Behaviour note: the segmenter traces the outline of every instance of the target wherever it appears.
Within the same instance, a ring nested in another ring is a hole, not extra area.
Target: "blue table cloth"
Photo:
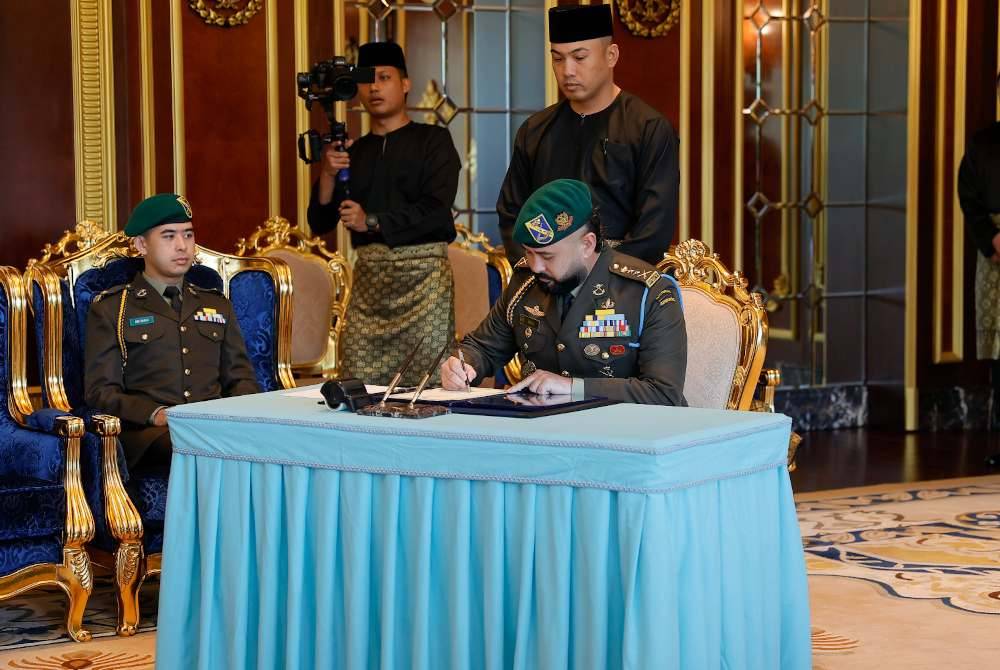
[[[678,668],[810,668],[810,629],[804,561],[785,460],[791,422],[782,415],[627,405],[534,419],[448,415],[419,421],[364,417],[330,410],[311,399],[273,393],[180,406],[168,411],[174,450],[167,506],[157,645],[158,668]]]

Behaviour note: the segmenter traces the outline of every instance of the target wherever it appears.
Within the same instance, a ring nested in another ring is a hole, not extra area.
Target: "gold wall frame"
[[[91,219],[110,232],[117,230],[116,203],[116,171],[113,58],[112,0],[77,0],[71,3],[75,180],[76,220]]]
[[[904,338],[904,431],[918,430],[919,424],[919,400],[917,384],[917,309],[919,268],[918,263],[918,253],[920,181],[920,116],[921,53],[922,0],[910,0],[908,71],[906,208],[906,236]]]
[[[951,272],[946,274],[943,254],[939,252],[934,255],[933,322],[933,362],[937,364],[963,361],[964,354],[964,264],[965,244],[963,218],[954,184],[954,170],[947,170],[948,166],[957,169],[965,149],[966,49],[968,14],[968,0],[961,0],[956,3],[940,3],[935,24],[937,56],[936,81],[936,126],[934,152],[935,213],[934,218],[934,248],[941,251],[946,237],[951,239]],[[950,97],[944,94],[948,79],[954,82],[954,95]],[[952,118],[952,135],[948,137],[946,121],[949,114]],[[949,16],[954,13],[955,28],[953,32],[948,30]],[[950,311],[945,304],[945,290],[950,290],[951,298]],[[945,345],[945,329],[950,333],[950,348]],[[952,57],[954,61],[953,69],[948,66]]]
[[[680,140],[679,156],[681,174],[689,174],[692,167],[692,156],[691,147],[694,139],[691,134],[691,69],[690,56],[692,28],[691,11],[691,1],[681,2],[680,19],[680,74],[679,127],[678,132]],[[688,179],[681,179],[679,198],[678,227],[678,240],[683,241],[691,237],[690,204],[691,191]]]
[[[296,72],[303,72],[309,70],[308,13],[307,0],[293,0],[294,48]],[[308,233],[307,212],[311,189],[311,174],[309,165],[301,161],[296,161],[296,186],[297,200],[296,225],[302,231]],[[308,131],[310,122],[309,114],[304,105],[300,104],[296,106],[295,122],[297,135]],[[334,0],[335,3],[342,4],[346,0]]]
[[[154,100],[152,40],[152,0],[139,0],[139,25],[140,77],[140,131],[141,143],[143,196],[148,197],[156,193],[155,109]]]
[[[170,47],[172,102],[174,191],[180,195],[186,195],[186,168],[185,153],[186,149],[184,103],[183,24],[183,0],[172,0],[170,7]]]
[[[278,38],[277,15],[277,0],[266,0],[265,17],[266,94],[267,102],[267,167],[268,189],[268,207],[269,217],[280,216],[281,200],[280,193],[281,177],[280,150],[280,107],[281,93],[279,89]]]

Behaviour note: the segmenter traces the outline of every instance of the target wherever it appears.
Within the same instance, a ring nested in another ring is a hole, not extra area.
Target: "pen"
[[[462,366],[462,370],[465,382],[466,392],[471,393],[470,383],[467,377],[467,374],[464,369],[466,365],[463,352],[460,345],[457,348],[458,357],[460,362]]]

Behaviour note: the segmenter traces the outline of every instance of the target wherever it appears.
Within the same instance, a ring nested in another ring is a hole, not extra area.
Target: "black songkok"
[[[400,46],[394,42],[371,42],[363,45],[359,48],[358,63],[359,67],[391,66],[399,69],[403,76],[407,75],[405,59],[403,52]]]
[[[577,5],[552,7],[548,10],[549,24],[549,41],[554,44],[575,42],[613,36],[612,14],[610,5],[602,4],[600,5]]]

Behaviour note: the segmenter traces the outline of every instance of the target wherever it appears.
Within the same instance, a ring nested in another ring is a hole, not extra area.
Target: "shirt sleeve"
[[[467,364],[471,365],[476,370],[477,376],[472,384],[479,384],[483,378],[492,376],[512,359],[517,350],[513,330],[506,318],[507,309],[516,288],[520,283],[511,282],[503,296],[494,303],[487,316],[477,329],[463,338],[462,345]]]
[[[379,231],[388,246],[394,247],[413,244],[435,232],[441,232],[435,238],[454,238],[454,222],[452,210],[456,194],[461,163],[450,134],[447,130],[442,129],[432,134],[422,149],[425,159],[421,173],[421,197],[416,202],[399,209],[384,212],[370,211],[365,213],[377,215],[379,223]]]
[[[230,305],[229,305],[225,336],[221,353],[220,370],[220,382],[224,396],[228,397],[258,393],[261,390],[256,379],[256,375],[247,353],[246,346],[238,321]]]
[[[620,252],[640,258],[654,264],[660,260],[671,244],[676,230],[679,187],[679,139],[666,118],[658,117],[646,123],[641,137],[638,141],[640,152],[636,173],[636,181],[633,208],[636,217],[634,225],[618,248]]]
[[[520,244],[513,240],[513,228],[522,205],[531,194],[531,184],[530,177],[532,168],[528,156],[525,124],[522,125],[516,136],[511,158],[500,192],[497,203],[498,222],[502,240],[508,259],[512,265],[523,256],[523,250]]]
[[[988,258],[992,257],[996,252],[992,242],[994,236],[999,232],[992,222],[988,206],[984,175],[982,175],[975,146],[971,145],[962,160],[959,168],[957,189],[960,205],[963,211],[968,234],[981,254]]]

